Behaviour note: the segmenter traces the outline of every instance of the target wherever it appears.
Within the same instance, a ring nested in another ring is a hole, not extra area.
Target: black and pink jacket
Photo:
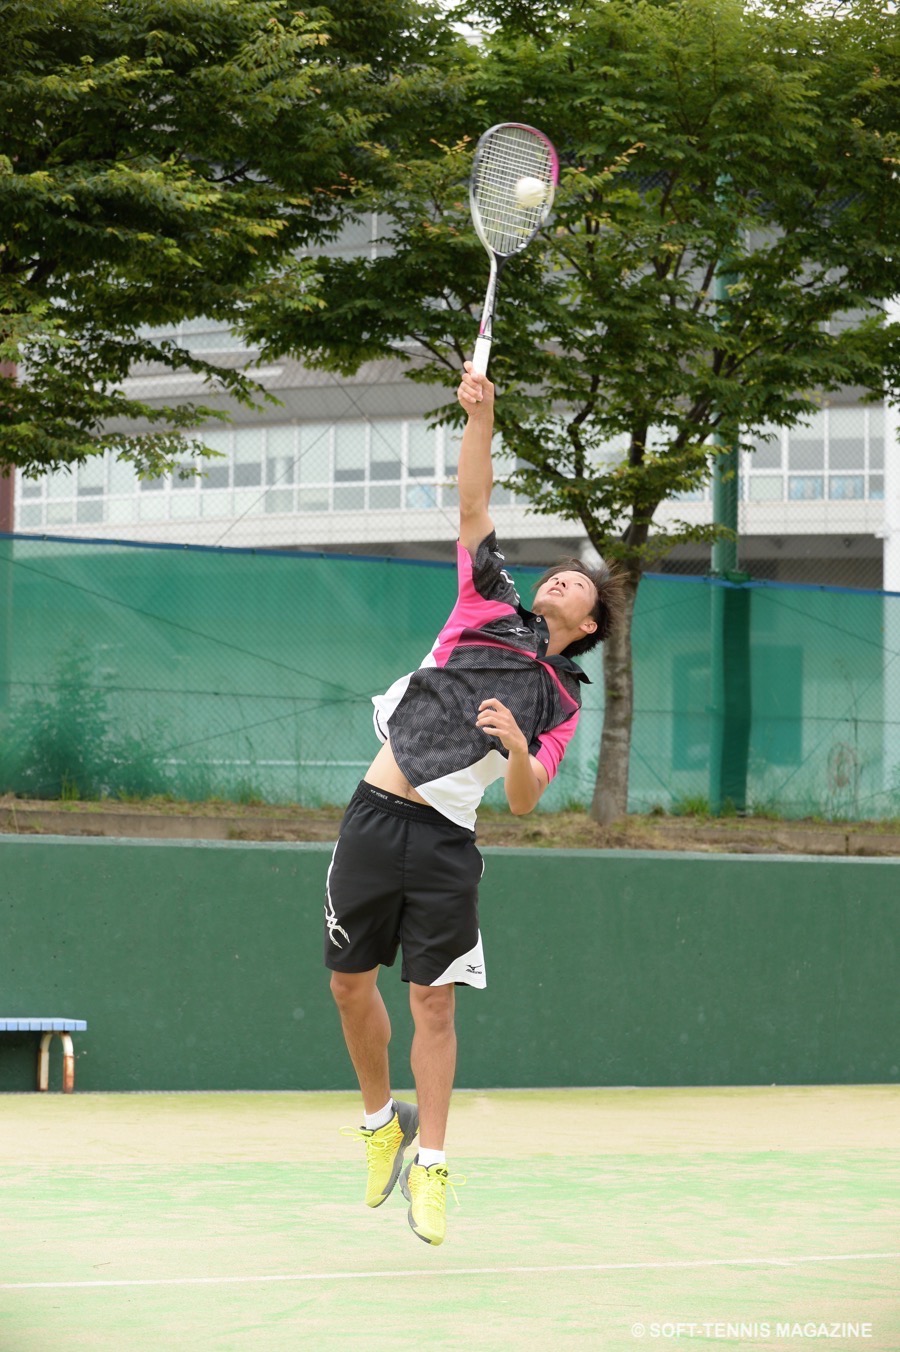
[[[577,725],[581,703],[580,683],[589,679],[567,656],[547,656],[548,633],[545,620],[523,608],[492,531],[473,555],[458,544],[458,599],[432,650],[418,669],[394,682],[385,694],[373,698],[375,729],[382,742],[389,738],[393,754],[406,779],[430,805],[457,824],[472,829],[485,787],[505,773],[507,754],[497,738],[486,735],[475,724],[480,702],[493,696],[509,708],[529,742],[529,749],[553,778]]]

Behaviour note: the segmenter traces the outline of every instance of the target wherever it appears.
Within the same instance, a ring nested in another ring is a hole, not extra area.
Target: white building
[[[16,480],[16,529],[21,532],[89,538],[444,558],[455,529],[458,430],[429,428],[428,416],[450,397],[446,391],[428,389],[404,378],[400,362],[382,361],[365,365],[354,378],[341,378],[286,360],[258,369],[254,374],[279,402],[258,412],[237,408],[232,426],[213,425],[202,437],[222,458],[207,461],[202,474],[139,482],[132,468],[109,455],[37,480]],[[740,565],[758,578],[872,588],[886,586],[885,547],[900,526],[900,484],[894,428],[892,410],[859,404],[851,394],[828,404],[805,426],[782,432],[741,458]],[[497,487],[492,506],[509,561],[538,564],[583,547],[583,533],[577,524],[536,515],[507,489]],[[197,377],[149,370],[133,374],[129,392],[153,404],[189,398],[215,404]],[[248,355],[223,328],[199,328],[176,335],[187,345],[224,363],[245,364]],[[708,549],[683,546],[662,563],[661,570],[701,572],[708,568]],[[711,504],[709,491],[661,508],[659,515],[709,521]],[[512,466],[497,446],[498,475]],[[900,591],[900,556],[889,574]]]

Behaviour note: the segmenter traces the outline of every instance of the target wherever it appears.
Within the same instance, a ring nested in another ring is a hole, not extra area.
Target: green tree
[[[316,305],[308,250],[335,230],[350,189],[380,173],[370,138],[412,122],[417,98],[426,103],[437,82],[428,61],[448,38],[427,7],[410,0],[374,0],[363,6],[343,0],[304,11],[273,0],[12,0],[0,4],[0,109],[0,464],[36,473],[114,448],[146,475],[172,468],[184,459],[187,433],[215,413],[187,403],[154,409],[129,392],[124,380],[136,365],[186,369],[208,378],[209,386],[247,403],[261,394],[247,372],[201,359],[171,340],[151,341],[146,332],[199,316],[230,323],[251,304],[262,313],[273,298],[290,314]],[[151,429],[141,435],[124,435],[136,420]]]
[[[561,7],[543,0],[502,0],[467,16],[484,28],[477,69],[471,72],[471,120],[478,128],[511,118],[533,123],[550,133],[561,153],[562,173],[551,229],[503,275],[491,370],[501,389],[497,420],[507,446],[525,463],[513,480],[535,511],[578,521],[599,553],[619,559],[627,584],[627,622],[604,647],[606,710],[593,815],[608,821],[626,812],[632,708],[631,617],[643,570],[678,542],[714,539],[717,530],[678,519],[678,497],[707,483],[714,457],[740,437],[746,446],[766,424],[793,425],[830,392],[850,385],[879,396],[899,386],[900,333],[885,322],[880,303],[896,292],[900,236],[898,34],[877,0],[830,8],[788,0],[756,5],[735,0],[585,0]],[[381,151],[390,193],[359,192],[359,207],[386,206],[394,217],[394,253],[385,259],[321,262],[318,289],[326,305],[315,312],[269,312],[257,335],[274,347],[345,372],[414,338],[419,348],[407,357],[412,378],[451,386],[471,349],[486,276],[485,259],[467,220],[466,180],[472,144],[451,134],[430,153],[388,144]],[[716,277],[727,268],[729,283],[717,298]]]

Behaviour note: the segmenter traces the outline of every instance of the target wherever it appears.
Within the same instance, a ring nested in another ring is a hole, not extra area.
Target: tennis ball
[[[531,208],[539,206],[545,200],[545,185],[540,179],[530,176],[522,176],[515,184],[515,195],[517,203],[524,208]]]

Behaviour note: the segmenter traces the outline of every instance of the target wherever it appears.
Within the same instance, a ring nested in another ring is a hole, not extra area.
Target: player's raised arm
[[[473,551],[494,528],[488,511],[493,479],[491,449],[493,426],[494,387],[486,377],[472,373],[472,362],[466,362],[464,375],[458,390],[458,400],[467,413],[467,421],[460,448],[458,470],[460,521],[459,538],[464,548]]]

